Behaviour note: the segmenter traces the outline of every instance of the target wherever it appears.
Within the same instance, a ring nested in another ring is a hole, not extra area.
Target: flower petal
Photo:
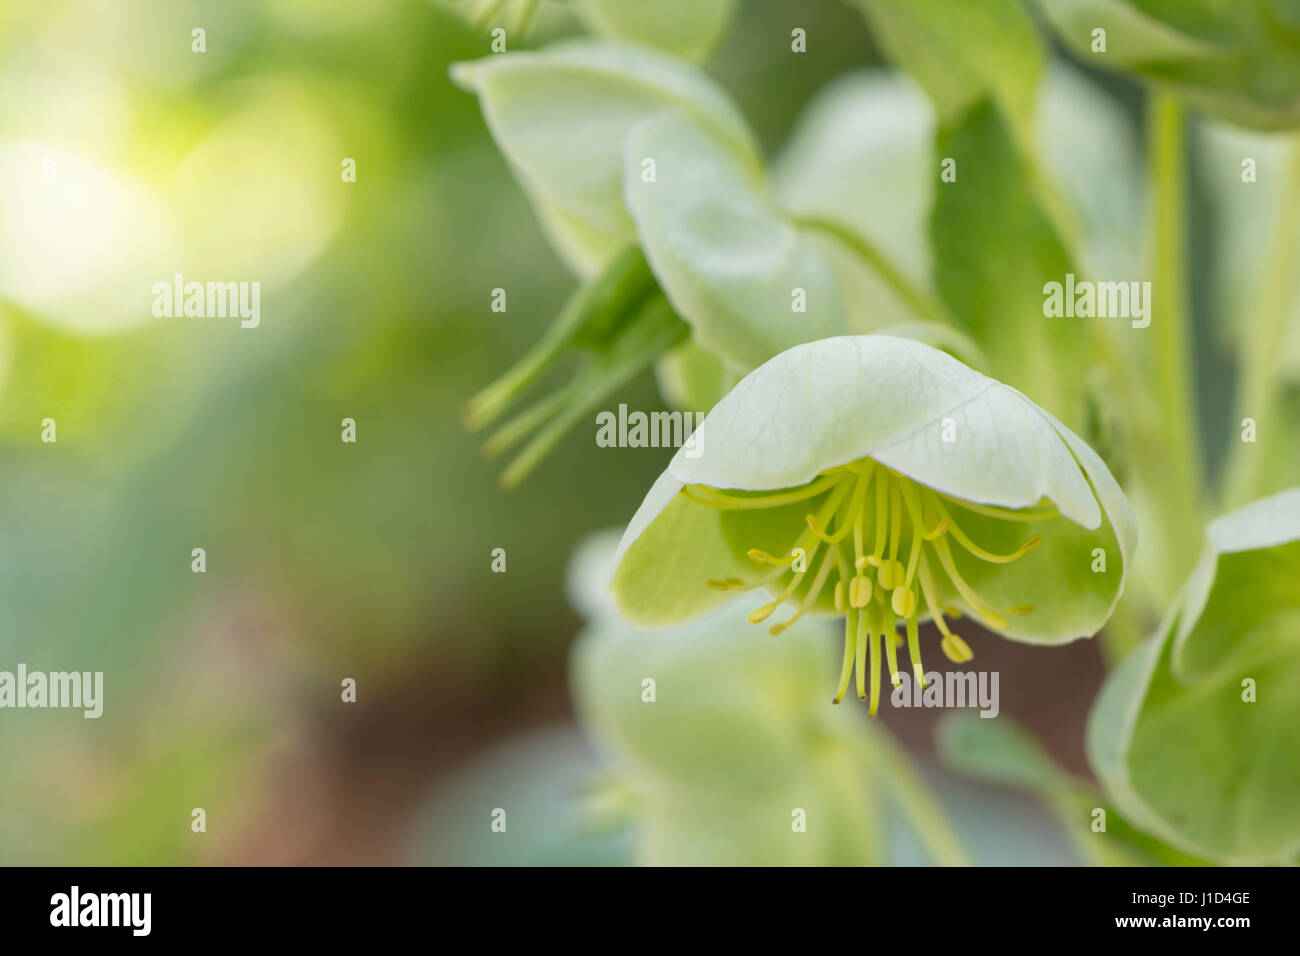
[[[744,160],[690,115],[680,111],[660,114],[636,124],[626,140],[626,200],[649,264],[677,312],[692,325],[695,340],[713,352],[749,369],[796,343],[847,331],[844,305],[833,267],[818,245],[786,220],[765,195],[761,176],[746,168]],[[795,311],[796,294],[801,296],[807,311]],[[653,179],[645,173],[649,161],[654,163]]]
[[[803,485],[828,468],[868,456],[929,487],[968,501],[1010,508],[1029,507],[1048,497],[1066,517],[1090,530],[1101,525],[1101,511],[1091,488],[1052,420],[1020,393],[972,370],[945,353],[907,339],[874,335],[837,337],[794,346],[746,376],[709,414],[697,432],[697,449],[679,451],[667,469],[680,481],[721,488],[763,490]]]
[[[489,129],[535,202],[542,204],[551,231],[564,230],[566,222],[581,224],[582,235],[573,241],[581,247],[595,234],[631,242],[635,234],[623,204],[623,150],[625,134],[643,119],[665,109],[683,109],[729,149],[753,174],[762,167],[746,123],[724,92],[703,73],[671,57],[643,48],[603,42],[577,41],[534,52],[500,54],[453,66],[452,77],[463,87],[478,93]]]

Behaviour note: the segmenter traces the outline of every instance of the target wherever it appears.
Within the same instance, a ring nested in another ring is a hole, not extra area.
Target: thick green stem
[[[920,777],[907,753],[897,744],[889,733],[873,726],[868,733],[853,738],[863,745],[870,774],[884,785],[898,811],[907,819],[912,830],[936,864],[944,866],[970,866],[970,861],[942,806]]]
[[[1262,495],[1280,489],[1269,487],[1262,474],[1261,461],[1266,449],[1284,441],[1279,405],[1282,391],[1279,375],[1279,356],[1296,285],[1297,237],[1296,211],[1300,211],[1300,137],[1292,141],[1282,197],[1262,279],[1264,285],[1258,297],[1246,303],[1244,313],[1233,317],[1242,333],[1237,398],[1237,422],[1253,418],[1258,443],[1243,442],[1234,427],[1224,487],[1224,510],[1237,508]]]
[[[1200,550],[1203,503],[1203,485],[1195,400],[1191,385],[1192,350],[1187,282],[1185,124],[1182,107],[1170,94],[1156,93],[1150,105],[1148,170],[1153,194],[1154,254],[1152,263],[1151,344],[1149,354],[1155,403],[1154,432],[1139,443],[1137,460],[1157,524],[1154,530],[1162,546],[1162,560],[1150,570],[1159,577],[1156,589],[1167,598],[1188,571]]]

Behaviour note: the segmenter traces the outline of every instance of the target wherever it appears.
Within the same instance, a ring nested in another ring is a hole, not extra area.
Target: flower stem
[[[1297,253],[1295,211],[1300,208],[1300,137],[1292,138],[1282,198],[1263,276],[1263,288],[1258,298],[1243,304],[1248,313],[1233,316],[1243,331],[1236,402],[1238,419],[1252,418],[1265,443],[1275,444],[1274,435],[1279,434],[1278,407],[1281,390],[1278,361],[1296,277],[1294,267]],[[1236,508],[1259,496],[1278,489],[1267,486],[1261,475],[1261,459],[1265,445],[1241,442],[1234,430],[1224,486],[1224,504],[1227,509]]]
[[[1167,597],[1187,572],[1199,551],[1203,498],[1202,470],[1191,377],[1190,309],[1187,286],[1185,120],[1182,108],[1173,95],[1155,92],[1149,107],[1148,171],[1153,193],[1154,253],[1151,266],[1154,291],[1151,324],[1153,342],[1150,354],[1155,405],[1156,432],[1138,443],[1138,461],[1158,525],[1156,537],[1164,547],[1161,561],[1152,569],[1159,575],[1158,590]]]
[[[896,742],[889,733],[872,727],[870,732],[853,738],[863,743],[871,773],[883,782],[899,812],[907,819],[913,831],[935,863],[944,866],[970,866],[970,861],[942,806],[918,774],[910,757]]]

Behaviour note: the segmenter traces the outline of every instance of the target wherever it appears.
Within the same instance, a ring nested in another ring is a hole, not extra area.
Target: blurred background
[[[600,449],[582,426],[519,489],[506,493],[459,419],[461,404],[536,341],[576,283],[553,253],[470,96],[448,81],[448,64],[489,53],[488,33],[434,0],[0,0],[0,669],[104,671],[104,717],[93,721],[67,710],[0,711],[0,863],[630,863],[639,859],[635,811],[588,813],[620,797],[602,782],[617,754],[576,724],[569,649],[588,620],[564,584],[574,546],[589,534],[624,523],[670,456],[661,449]],[[736,99],[770,155],[783,144],[808,98],[840,74],[880,63],[862,16],[834,0],[800,0],[799,21],[816,40],[815,56],[789,56],[790,2],[747,0],[706,68]],[[1002,712],[1028,726],[1065,770],[1085,776],[1082,724],[1104,670],[1095,641],[1051,649],[1012,645],[967,628],[981,669],[1001,671]],[[881,719],[935,787],[979,862],[1076,862],[1066,835],[1041,806],[943,770],[935,756],[936,712],[883,709]],[[262,321],[255,331],[228,320],[154,318],[151,285],[173,276],[261,281]],[[584,29],[565,5],[544,3],[527,42],[537,46]],[[618,394],[632,409],[663,407],[650,373]],[[493,808],[512,807],[511,840],[497,839],[488,826]],[[799,638],[833,655],[838,638],[813,626]],[[1106,84],[1119,106],[1136,116],[1137,92]],[[490,311],[491,289],[509,285],[509,313]],[[490,573],[492,549],[507,550],[508,572]],[[817,693],[830,686],[838,663],[826,657]],[[342,419],[355,419],[357,443],[340,442]],[[57,443],[40,441],[44,418],[57,420]],[[206,549],[207,572],[191,572],[191,550]],[[190,831],[194,807],[206,809],[207,832]],[[343,679],[356,679],[356,703],[340,701]],[[193,28],[206,30],[206,53],[191,52]],[[356,183],[341,181],[343,159],[356,159]],[[867,726],[864,707],[844,718]]]

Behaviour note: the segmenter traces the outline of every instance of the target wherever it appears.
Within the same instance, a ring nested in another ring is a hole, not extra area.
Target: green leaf
[[[1062,770],[1024,727],[1005,716],[987,720],[972,715],[950,714],[943,717],[938,730],[938,749],[944,762],[957,771],[986,782],[1028,792],[1040,798],[1051,808],[1083,857],[1101,866],[1164,865],[1197,865],[1203,862],[1156,840],[1130,825],[1113,807],[1106,806],[1090,784]],[[1098,832],[1092,828],[1094,809],[1106,810],[1105,829]]]
[[[1111,675],[1089,718],[1088,749],[1093,766],[1127,818],[1150,833],[1192,853],[1226,864],[1295,863],[1300,857],[1300,808],[1295,799],[1300,783],[1295,736],[1300,713],[1300,488],[1254,503],[1211,524],[1205,553],[1159,630]],[[1246,680],[1253,682],[1255,700],[1247,700]]]
[[[1064,44],[1091,65],[1122,71],[1142,80],[1169,87],[1190,103],[1241,124],[1262,128],[1278,128],[1300,124],[1300,58],[1295,54],[1300,40],[1300,9],[1293,0],[1242,0],[1229,4],[1206,0],[1163,3],[1156,0],[1040,0],[1037,4]],[[1095,29],[1105,29],[1106,52],[1093,51]]]
[[[651,46],[688,60],[701,61],[708,57],[729,28],[735,13],[736,0],[656,0],[652,3],[629,3],[624,0],[578,0],[578,9],[588,24],[603,35],[615,39]]]
[[[935,283],[945,303],[989,358],[991,375],[1022,390],[1073,427],[1082,421],[1083,378],[1090,359],[1087,323],[1112,320],[1045,317],[1045,285],[1050,282],[1061,283],[1075,269],[1048,207],[1049,199],[1012,139],[1012,133],[989,101],[983,100],[939,131],[938,155],[956,160],[956,181],[939,183],[928,226],[935,258]]]
[[[990,97],[1006,114],[1010,124],[1025,132],[1030,128],[1044,56],[1035,27],[1019,0],[985,0],[976,4],[966,0],[857,0],[881,45],[896,64],[907,70],[928,93],[944,122],[951,122],[980,99]]]

